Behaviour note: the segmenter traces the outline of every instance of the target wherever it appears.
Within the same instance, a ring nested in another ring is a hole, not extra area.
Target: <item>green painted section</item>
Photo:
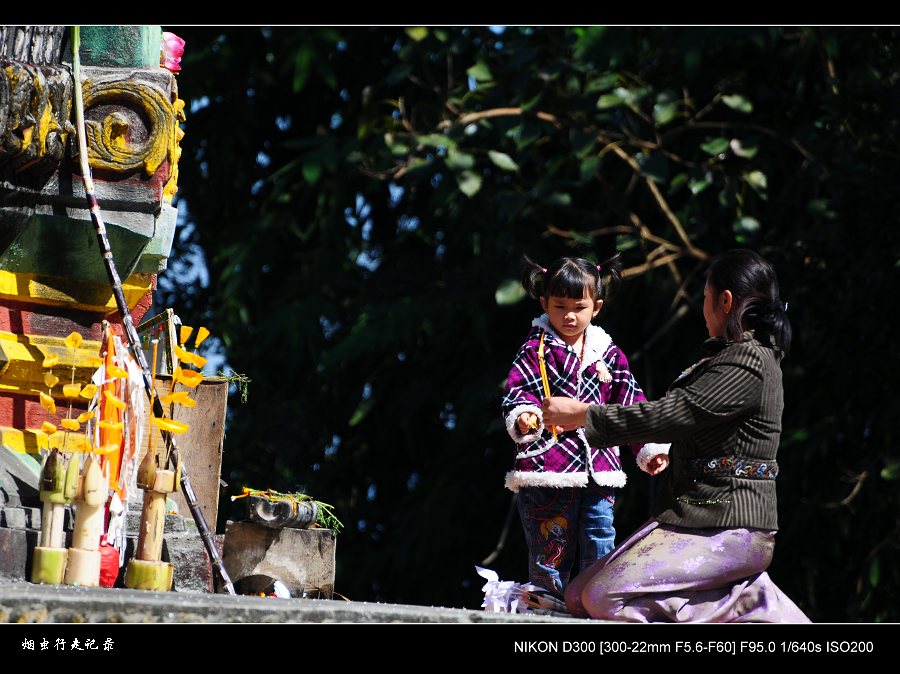
[[[0,254],[0,269],[12,272],[56,276],[103,283],[108,283],[108,278],[93,224],[89,221],[46,215],[33,215],[18,230],[17,234]],[[107,234],[120,277],[124,280],[133,273],[148,242],[147,238],[125,228],[107,222]]]
[[[82,26],[80,54],[82,65],[87,66],[122,67],[148,67],[159,66],[162,26]]]
[[[175,234],[177,219],[177,209],[170,205],[164,205],[159,216],[155,222],[155,232],[153,237],[146,246],[134,272],[156,273],[165,268],[165,264],[170,254]]]
[[[38,488],[37,482],[31,482],[35,477],[39,477],[41,469],[41,464],[40,455],[35,456],[30,454],[14,451],[0,443],[0,470],[4,470],[13,475],[17,476],[28,484]]]

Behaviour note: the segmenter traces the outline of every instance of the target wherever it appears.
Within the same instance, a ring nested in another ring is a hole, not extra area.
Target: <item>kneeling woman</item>
[[[656,516],[605,557],[579,575],[569,586],[565,596],[570,611],[577,616],[640,622],[810,622],[803,612],[778,589],[765,571],[772,559],[777,519],[775,479],[778,473],[776,455],[780,439],[783,393],[780,361],[790,347],[791,328],[779,296],[777,277],[770,263],[749,250],[732,250],[717,257],[711,264],[705,289],[703,313],[709,333],[703,358],[679,376],[662,399],[633,405],[589,405],[569,398],[553,397],[543,400],[543,422],[565,427],[584,426],[591,445],[607,446],[639,442],[672,442],[670,453],[652,458],[647,472],[658,474],[672,462]]]

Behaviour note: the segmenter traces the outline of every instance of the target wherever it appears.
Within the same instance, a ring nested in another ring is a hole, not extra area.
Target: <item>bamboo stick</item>
[[[101,563],[99,544],[105,521],[105,505],[108,494],[108,473],[103,471],[94,456],[90,454],[84,464],[76,496],[78,503],[76,509],[75,527],[69,552],[65,577],[65,584],[92,587],[99,586]]]
[[[72,547],[88,551],[99,549],[99,542],[104,523],[104,507],[107,488],[105,479],[97,461],[92,456],[86,461],[83,472],[81,491],[76,511],[75,526],[73,533]]]
[[[161,591],[170,591],[173,581],[173,565],[163,562],[154,562],[137,559],[131,559],[126,570],[125,584],[128,588]]]
[[[144,495],[144,504],[138,542],[135,555],[137,559],[145,561],[160,561],[161,557],[165,514],[166,494],[147,490]]]
[[[53,510],[53,504],[48,501],[44,502],[42,512],[40,546],[43,547],[50,547],[50,523]]]
[[[40,499],[44,504],[42,512],[41,545],[35,547],[33,552],[31,581],[35,583],[59,584],[63,582],[66,568],[67,552],[64,546],[64,512],[68,494],[73,491],[67,480],[77,478],[77,472],[73,472],[60,454],[58,449],[54,448],[47,457],[43,464],[40,481]],[[77,468],[77,462],[73,459],[68,462]]]
[[[99,550],[86,550],[73,547],[69,549],[64,580],[65,584],[74,586],[93,587],[98,587],[101,568],[101,555]]]

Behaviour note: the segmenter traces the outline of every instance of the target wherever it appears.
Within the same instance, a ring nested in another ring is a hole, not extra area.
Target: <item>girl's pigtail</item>
[[[606,300],[610,297],[615,294],[619,287],[622,279],[621,274],[622,270],[621,253],[616,253],[615,255],[597,265],[599,274],[598,281],[598,299]],[[604,276],[608,277],[608,281],[604,285],[603,280]]]
[[[522,265],[522,285],[528,295],[534,299],[539,299],[541,291],[546,273],[546,269],[536,263],[523,254]]]

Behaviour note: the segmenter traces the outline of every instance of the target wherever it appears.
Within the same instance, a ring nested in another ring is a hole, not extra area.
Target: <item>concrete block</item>
[[[24,509],[15,507],[0,507],[0,527],[18,529],[22,529],[26,527],[26,514]]]
[[[32,553],[34,547],[38,541],[38,532],[21,529],[0,528],[0,578],[16,580],[27,580],[29,576]]]
[[[247,593],[259,591],[256,586],[267,583],[266,579],[279,580],[286,585],[294,597],[306,596],[331,599],[334,587],[335,559],[335,535],[330,529],[274,529],[248,522],[228,522],[226,528],[223,559],[226,571],[237,585],[244,579],[251,579],[243,584],[248,586]],[[256,575],[264,578],[253,579]]]
[[[207,553],[199,536],[169,536],[164,538],[163,558],[174,564],[173,581],[173,591],[178,592],[199,592],[210,593],[214,591],[212,567]]]

